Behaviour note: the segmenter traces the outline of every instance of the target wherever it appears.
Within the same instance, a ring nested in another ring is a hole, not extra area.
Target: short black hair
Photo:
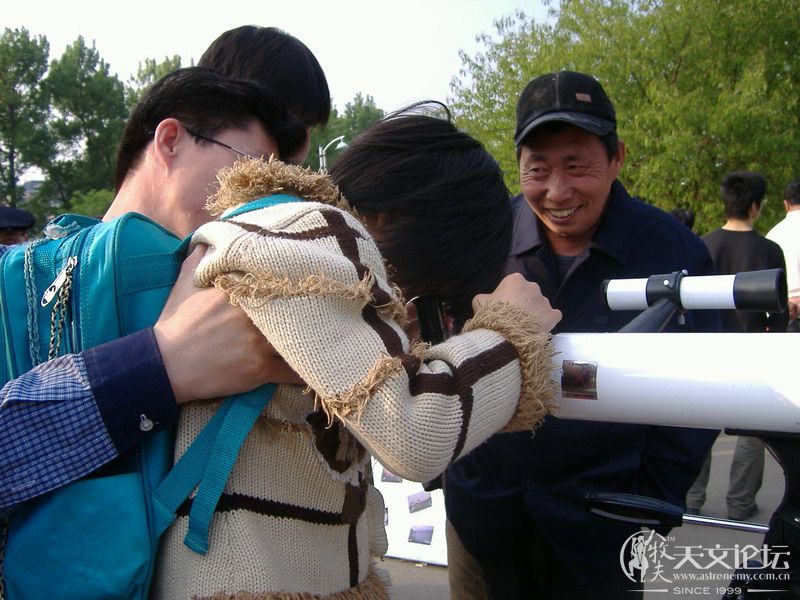
[[[800,179],[796,179],[788,184],[784,190],[783,199],[791,205],[800,205]]]
[[[753,204],[760,207],[766,193],[767,186],[765,177],[761,173],[746,171],[728,173],[723,179],[720,190],[724,206],[725,216],[729,218],[747,219],[750,208]]]
[[[457,129],[448,119],[402,111],[393,114],[368,127],[338,158],[329,173],[348,202],[362,215],[381,215],[391,221],[376,241],[393,271],[394,282],[417,295],[433,295],[448,303],[457,319],[462,320],[471,314],[471,301],[475,294],[492,291],[503,277],[503,269],[510,247],[512,227],[510,196],[498,164],[477,140]]]
[[[270,90],[257,82],[230,79],[213,70],[199,67],[190,67],[172,72],[155,83],[146,93],[132,112],[126,124],[118,150],[115,174],[115,187],[118,192],[128,173],[137,166],[159,123],[167,118],[176,118],[188,129],[207,136],[212,136],[223,129],[244,127],[252,121],[258,121],[275,140],[281,156],[292,154],[305,143],[306,133],[301,124],[290,116],[284,106]]]
[[[287,109],[307,127],[327,124],[331,110],[331,99],[326,77],[314,54],[300,40],[277,28],[246,25],[224,32],[212,43],[200,58],[198,66],[210,68],[233,78],[253,80],[267,86],[280,96]]]

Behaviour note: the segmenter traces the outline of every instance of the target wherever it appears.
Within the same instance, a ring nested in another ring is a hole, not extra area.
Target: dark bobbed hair
[[[471,314],[471,301],[474,295],[493,290],[502,277],[503,269],[510,247],[512,221],[509,194],[498,164],[477,140],[460,131],[447,119],[404,110],[388,116],[369,127],[338,157],[329,174],[351,206],[364,215],[382,215],[385,223],[376,239],[393,272],[394,281],[412,295],[434,295],[447,302],[458,319],[463,320]]]
[[[246,25],[224,32],[212,43],[200,58],[198,65],[216,70],[232,78],[255,80],[275,91],[293,115],[301,120],[306,127],[327,124],[331,110],[331,101],[327,80],[319,63],[308,47],[295,37],[277,28]]]
[[[115,187],[118,192],[127,175],[137,166],[159,123],[167,118],[175,118],[193,132],[212,137],[223,129],[244,127],[257,120],[275,140],[281,156],[294,154],[305,142],[305,128],[289,114],[283,105],[270,90],[257,82],[231,79],[207,68],[190,67],[167,74],[151,87],[133,110],[126,124],[118,150],[115,174]],[[208,143],[197,138],[197,143]]]
[[[529,143],[534,135],[540,133],[558,133],[572,129],[582,129],[579,127],[569,122],[557,121],[551,121],[543,124],[531,131],[517,146],[516,150],[517,162],[520,159],[522,147]],[[609,162],[613,159],[617,152],[619,144],[619,138],[616,128],[603,136],[591,133],[600,140],[605,149]]]
[[[783,199],[793,206],[800,205],[800,178],[789,183],[784,190]]]
[[[746,219],[750,208],[754,203],[759,208],[766,193],[767,186],[765,177],[760,173],[745,171],[728,173],[723,179],[720,190],[724,206],[725,217],[731,218]]]

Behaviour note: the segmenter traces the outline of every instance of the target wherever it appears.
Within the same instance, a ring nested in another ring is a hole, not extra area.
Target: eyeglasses
[[[263,158],[263,155],[258,155],[240,150],[230,145],[220,141],[196,132],[190,129],[185,127],[187,132],[194,137],[220,146],[232,151],[238,155],[243,157],[247,157],[259,160]]]

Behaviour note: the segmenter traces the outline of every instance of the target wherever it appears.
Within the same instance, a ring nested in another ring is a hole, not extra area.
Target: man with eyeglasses
[[[227,296],[213,288],[200,290],[194,287],[191,273],[201,257],[196,253],[187,259],[158,325],[163,334],[158,342],[150,329],[85,352],[49,361],[5,385],[0,394],[0,515],[11,511],[16,505],[83,477],[137,444],[145,433],[138,428],[138,415],[145,413],[166,426],[177,420],[178,402],[224,396],[252,389],[264,382],[297,382],[297,377],[256,330],[241,310],[229,304]],[[281,102],[302,125],[305,135],[282,160],[302,164],[308,151],[310,127],[327,124],[332,104],[325,76],[315,56],[300,40],[277,28],[248,25],[225,31],[210,45],[198,64],[230,77],[260,82],[279,94]],[[244,131],[193,128],[198,156],[212,144],[227,154],[226,160],[235,159],[238,153],[265,155],[274,150],[261,125]],[[177,234],[192,229],[194,218],[209,219],[200,209],[214,172],[204,172],[196,182],[191,210],[179,205],[177,215],[166,215],[159,199],[144,194],[139,200],[141,210],[149,216],[164,215]],[[139,168],[139,153],[118,157],[116,184],[121,188],[130,169]],[[160,139],[191,136],[180,135],[185,124],[178,121],[162,128]],[[21,488],[16,485],[18,473],[31,474],[31,484]],[[156,138],[156,122],[144,137],[143,148]],[[46,433],[32,438],[26,434],[33,426]],[[85,444],[87,434],[100,441],[94,445]],[[208,154],[204,166],[216,169]],[[217,143],[199,139],[198,135],[213,138]],[[67,453],[70,448],[82,448],[82,452]]]
[[[200,256],[192,256],[185,262],[182,274],[156,326],[82,353],[47,362],[4,386],[0,398],[0,511],[8,512],[16,505],[89,474],[137,444],[147,432],[138,428],[140,414],[165,427],[175,423],[181,402],[225,396],[255,388],[266,382],[298,382],[297,378],[256,330],[241,310],[229,305],[226,295],[214,289],[197,290],[192,287],[191,273]],[[182,238],[212,218],[203,205],[213,190],[217,171],[235,162],[243,154],[256,157],[297,155],[307,143],[307,129],[291,117],[270,91],[257,83],[232,80],[208,69],[197,67],[176,72],[162,79],[131,114],[120,145],[115,176],[117,193],[103,220],[110,220],[129,211],[140,212]],[[19,486],[16,477],[22,472],[33,474],[33,485]],[[85,447],[86,451],[64,461],[65,448]],[[36,427],[46,431],[31,444],[30,429],[35,415]],[[85,439],[89,432],[101,442],[87,446]]]

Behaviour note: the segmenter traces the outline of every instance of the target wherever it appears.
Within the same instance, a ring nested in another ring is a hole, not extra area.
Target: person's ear
[[[614,154],[611,161],[611,165],[614,172],[614,176],[615,180],[618,177],[624,162],[626,151],[624,140],[618,139],[616,152]]]
[[[181,144],[185,143],[190,136],[179,120],[172,118],[166,118],[159,123],[155,130],[154,139],[153,150],[158,162],[169,168],[178,156]]]

